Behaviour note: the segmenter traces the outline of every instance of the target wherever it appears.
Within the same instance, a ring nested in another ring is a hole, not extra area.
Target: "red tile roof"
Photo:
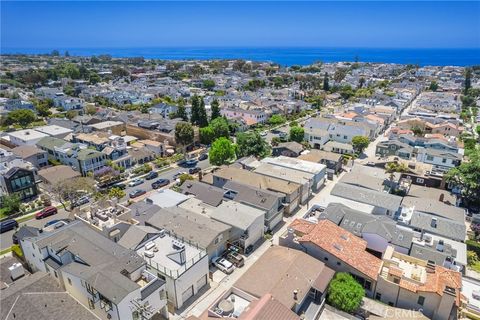
[[[315,224],[302,220],[296,219],[289,227],[304,235],[299,238],[299,242],[310,242],[314,244],[365,275],[372,279],[376,280],[383,262],[379,259],[366,251],[367,243],[364,239],[359,238],[328,220],[322,220]]]

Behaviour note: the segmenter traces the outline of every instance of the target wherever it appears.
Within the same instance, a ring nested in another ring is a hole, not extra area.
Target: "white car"
[[[264,137],[268,135],[268,132],[266,131],[262,131],[260,134],[260,136]]]
[[[231,274],[234,271],[235,267],[232,263],[225,259],[221,257],[217,257],[213,259],[213,261],[214,265],[223,272],[227,274]]]
[[[133,187],[141,184],[145,181],[142,179],[137,179],[130,181],[128,184],[129,187]]]

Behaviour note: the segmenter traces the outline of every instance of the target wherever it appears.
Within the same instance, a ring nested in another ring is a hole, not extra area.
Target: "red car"
[[[52,215],[57,214],[57,208],[52,206],[48,206],[50,207],[47,207],[42,210],[35,215],[36,219],[42,219]]]

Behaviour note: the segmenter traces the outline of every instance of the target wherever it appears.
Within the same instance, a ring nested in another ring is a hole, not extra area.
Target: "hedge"
[[[480,258],[480,243],[476,241],[472,240],[466,240],[467,250],[470,250],[476,252],[476,253]]]

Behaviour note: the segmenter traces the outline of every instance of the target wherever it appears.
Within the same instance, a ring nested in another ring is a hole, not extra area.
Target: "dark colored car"
[[[184,166],[190,167],[191,166],[195,166],[198,162],[198,160],[194,159],[189,160],[185,161]]]
[[[189,170],[189,174],[195,174],[201,171],[201,168],[197,167],[193,168],[190,168]]]
[[[202,161],[208,159],[208,154],[204,153],[205,154],[201,154],[198,158],[199,161]]]
[[[152,183],[152,187],[153,189],[157,189],[168,185],[170,182],[170,180],[168,179],[160,179]]]
[[[239,253],[231,251],[226,254],[226,259],[236,266],[235,267],[239,268],[243,266],[244,264],[244,259]]]
[[[130,199],[131,198],[135,198],[140,196],[146,193],[146,191],[141,189],[138,189],[133,191],[129,194]]]
[[[59,222],[63,222],[67,224],[71,222],[72,222],[72,220],[67,218],[63,219],[55,219],[50,221],[46,223],[45,222],[44,228],[48,227],[55,224]]]
[[[78,199],[71,203],[71,209],[81,206],[85,204],[89,203],[90,200],[88,196],[83,196],[79,198]]]
[[[36,214],[35,217],[37,219],[42,219],[47,217],[53,215],[57,214],[58,211],[56,207],[50,206],[45,208]]]
[[[158,177],[158,173],[154,171],[151,171],[151,173],[150,171],[146,177],[145,176],[146,180],[150,180],[154,179]]]
[[[18,227],[18,223],[16,220],[12,219],[8,219],[1,222],[0,223],[0,233],[3,233],[14,229]]]

